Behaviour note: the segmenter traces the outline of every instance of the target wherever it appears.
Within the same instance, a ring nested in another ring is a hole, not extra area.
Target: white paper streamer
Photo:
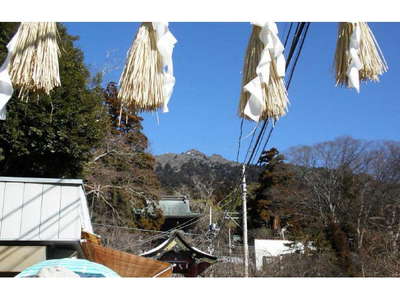
[[[360,87],[359,74],[359,70],[362,69],[363,65],[359,57],[359,53],[361,37],[361,30],[358,23],[353,23],[354,29],[351,35],[349,43],[349,49],[348,49],[351,60],[347,70],[348,84],[349,88],[355,88],[359,92]]]
[[[0,69],[0,120],[6,120],[6,105],[12,95],[14,90],[12,84],[8,70],[9,70],[10,61],[15,49],[17,39],[18,37],[19,29],[7,46],[8,54],[3,64]]]
[[[172,94],[175,83],[175,78],[173,74],[173,64],[172,55],[174,46],[177,41],[173,35],[168,28],[168,22],[153,22],[152,25],[156,32],[157,38],[157,48],[162,58],[164,81],[163,89],[164,95],[164,102],[163,111],[164,113],[169,111],[168,107],[168,103]]]
[[[264,45],[260,60],[256,69],[257,76],[243,87],[245,91],[249,92],[250,96],[244,110],[244,114],[253,120],[258,122],[265,108],[265,102],[263,99],[262,83],[268,84],[270,76],[270,65],[272,60],[275,60],[277,71],[279,77],[284,77],[286,64],[283,54],[284,47],[279,38],[277,26],[275,22],[253,22],[252,24],[256,26],[262,27],[259,36]]]

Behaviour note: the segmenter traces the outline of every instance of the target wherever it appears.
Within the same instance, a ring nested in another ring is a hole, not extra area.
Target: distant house
[[[191,211],[188,197],[184,196],[162,196],[159,202],[159,205],[162,211],[165,218],[165,222],[162,227],[162,230],[167,230],[183,224],[189,224],[189,221],[199,218],[202,215],[199,213],[195,213]],[[185,228],[182,229],[185,230]]]
[[[304,245],[301,243],[294,243],[293,241],[285,240],[270,240],[254,239],[255,254],[255,258],[256,266],[257,270],[261,270],[265,262],[269,262],[273,257],[280,257],[280,256],[299,252],[304,254]]]
[[[50,259],[70,257],[77,254],[82,255],[82,250],[80,244],[82,230],[93,233],[82,180],[78,179],[18,178],[14,177],[0,177],[0,276],[13,276],[30,266],[43,260]]]

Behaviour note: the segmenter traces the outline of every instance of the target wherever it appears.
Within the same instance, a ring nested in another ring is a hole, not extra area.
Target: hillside
[[[156,156],[156,163],[155,170],[161,184],[164,193],[183,193],[188,194],[193,198],[200,198],[207,199],[213,197],[218,200],[227,195],[240,180],[241,172],[241,164],[225,159],[221,155],[215,154],[208,156],[198,150],[192,149],[180,154],[169,153]],[[247,174],[247,179],[248,183],[257,181],[259,172],[259,168],[255,167],[249,167]]]

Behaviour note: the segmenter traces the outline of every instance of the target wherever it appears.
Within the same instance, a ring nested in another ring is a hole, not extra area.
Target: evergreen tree
[[[13,95],[7,105],[7,119],[0,122],[0,175],[11,176],[56,177],[81,177],[83,166],[90,156],[90,152],[104,137],[105,111],[102,102],[103,98],[99,88],[88,89],[89,73],[83,62],[83,53],[72,44],[77,38],[68,34],[64,26],[58,24],[59,36],[59,42],[61,53],[59,62],[61,86],[54,89],[49,96],[45,95],[29,95],[28,101],[21,101],[17,96],[19,91],[15,90]],[[17,23],[0,23],[0,57],[3,62],[7,54],[6,45],[15,33],[17,29]]]
[[[260,157],[260,162],[263,170],[259,178],[258,186],[255,190],[253,196],[249,196],[249,212],[250,220],[249,225],[253,228],[257,228],[267,226],[268,228],[277,230],[280,229],[281,218],[284,214],[283,210],[284,208],[281,203],[287,195],[288,190],[292,178],[292,174],[288,165],[284,163],[284,156],[280,154],[276,148],[271,148],[271,149],[263,152]]]

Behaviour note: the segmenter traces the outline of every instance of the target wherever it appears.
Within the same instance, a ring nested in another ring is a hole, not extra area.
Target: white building
[[[290,254],[298,252],[304,253],[304,244],[300,243],[293,244],[293,241],[285,240],[270,240],[254,239],[255,253],[255,258],[256,266],[257,270],[261,270],[263,267],[263,263],[264,257],[268,258],[277,257],[287,254]]]
[[[89,212],[83,187],[83,181],[79,179],[59,179],[4,177],[0,177],[0,276],[12,276],[29,266],[46,259],[69,257],[81,253],[80,243],[82,230],[93,233]]]

